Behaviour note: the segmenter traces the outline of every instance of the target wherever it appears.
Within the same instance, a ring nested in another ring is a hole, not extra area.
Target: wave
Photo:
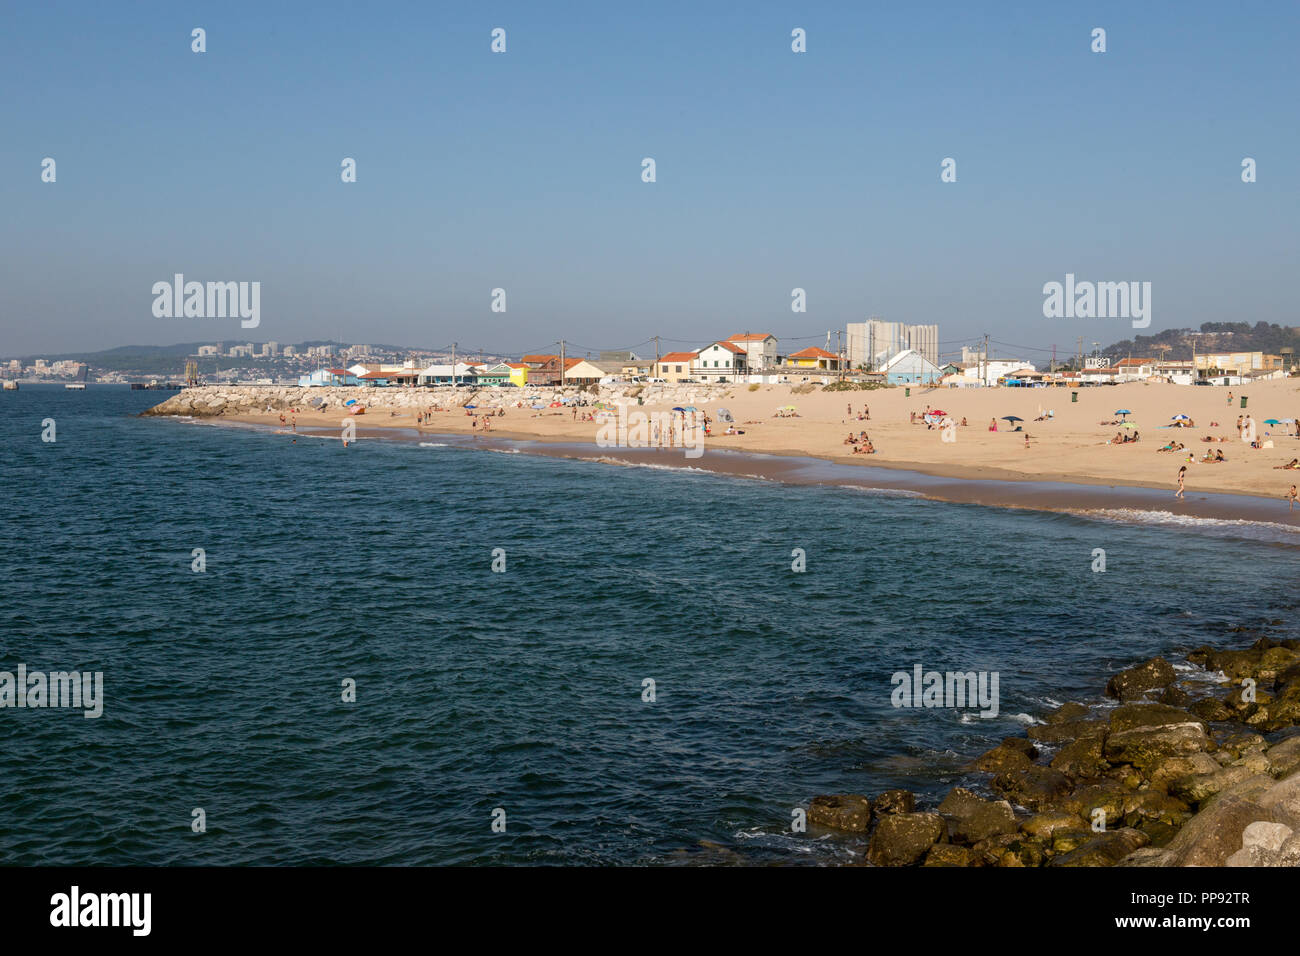
[[[1300,545],[1300,527],[1274,522],[1244,519],[1211,518],[1177,514],[1169,511],[1120,508],[1116,509],[1092,509],[1070,510],[1070,514],[1113,522],[1190,530],[1225,537],[1245,537],[1251,540]]]

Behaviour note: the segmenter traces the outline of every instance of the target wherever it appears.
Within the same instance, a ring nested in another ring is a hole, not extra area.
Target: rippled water
[[[4,510],[0,518],[0,670],[103,670],[106,702],[99,720],[66,710],[0,709],[0,863],[203,864],[809,862],[848,858],[852,841],[788,834],[792,809],[818,793],[906,787],[933,797],[960,778],[959,765],[1061,699],[1097,697],[1106,673],[1157,652],[1176,653],[1204,642],[1249,643],[1237,625],[1294,635],[1300,549],[1239,526],[1188,527],[955,505],[921,499],[467,449],[459,442],[334,441],[133,416],[166,395],[95,386],[81,393],[32,386],[2,396]],[[959,711],[892,708],[890,674],[920,664],[929,669],[998,671],[1002,713],[989,721]],[[807,550],[807,572],[791,572],[792,548]],[[1107,573],[1091,572],[1093,548],[1106,549]],[[192,810],[205,809],[207,833],[190,832]],[[191,571],[191,549],[206,549],[207,571]],[[42,419],[56,420],[57,442],[41,442]],[[356,680],[358,702],[341,702],[343,679]],[[506,573],[491,572],[493,548],[506,549]],[[492,833],[492,811],[506,810],[506,833]],[[657,701],[642,702],[643,679],[656,681]]]

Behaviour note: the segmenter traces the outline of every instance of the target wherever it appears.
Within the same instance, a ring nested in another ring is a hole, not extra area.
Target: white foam
[[[1273,522],[1243,519],[1209,518],[1178,514],[1166,510],[1120,509],[1090,509],[1070,512],[1077,515],[1115,522],[1132,523],[1197,531],[1224,536],[1240,535],[1257,540],[1269,540],[1279,543],[1300,544],[1300,527]]]

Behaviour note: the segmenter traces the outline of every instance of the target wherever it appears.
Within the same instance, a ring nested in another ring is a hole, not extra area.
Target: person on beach
[[[1274,470],[1296,470],[1300,469],[1300,458],[1294,458],[1288,463],[1281,466],[1274,466]]]
[[[1230,390],[1227,397],[1227,405],[1231,406],[1233,402],[1233,394]]]
[[[1297,501],[1297,487],[1294,483],[1290,488],[1287,498],[1289,503],[1288,513],[1291,513],[1295,508]]]
[[[1176,499],[1184,499],[1185,483],[1186,465],[1183,465],[1178,472],[1177,483],[1177,490],[1175,496]]]
[[[987,429],[991,432],[995,432],[998,430],[997,425],[996,419],[992,419],[990,425]]]
[[[1030,435],[1026,431],[1025,435],[1024,446],[1027,450],[1030,446]]]

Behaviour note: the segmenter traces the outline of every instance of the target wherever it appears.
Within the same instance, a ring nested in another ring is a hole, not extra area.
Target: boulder
[[[1112,711],[1108,721],[1109,731],[1113,733],[1131,730],[1169,725],[1178,725],[1190,722],[1201,723],[1191,719],[1186,711],[1179,708],[1157,703],[1139,703],[1119,706]]]
[[[1107,730],[1107,721],[1095,720],[1077,720],[1058,723],[1032,726],[1027,730],[1028,737],[1033,741],[1052,744],[1064,743],[1088,737],[1103,737]]]
[[[1075,721],[1086,717],[1090,711],[1089,707],[1076,702],[1066,702],[1045,717],[1046,724],[1056,724]]]
[[[1075,779],[1099,775],[1108,769],[1109,765],[1103,756],[1103,738],[1099,736],[1091,736],[1077,739],[1063,746],[1050,762],[1051,767]]]
[[[815,796],[810,802],[807,816],[810,823],[825,827],[853,832],[865,832],[868,828],[871,817],[871,803],[867,797],[855,794]]]
[[[1192,697],[1188,692],[1176,685],[1170,685],[1161,693],[1157,699],[1159,703],[1177,707],[1184,708],[1192,703]]]
[[[1031,764],[1031,759],[1021,750],[1000,745],[979,756],[971,765],[972,769],[996,774],[1006,772],[1027,769]]]
[[[922,858],[931,847],[938,843],[946,842],[947,830],[944,819],[936,812],[891,814],[881,818],[870,840],[867,857],[872,864],[878,866],[903,866],[913,864]]]
[[[1249,778],[1256,776],[1256,772],[1244,766],[1230,766],[1211,773],[1198,773],[1179,778],[1171,782],[1168,787],[1168,793],[1193,805],[1199,805],[1226,789]]]
[[[1115,865],[1130,867],[1161,867],[1168,866],[1168,852],[1164,849],[1153,847],[1146,847],[1135,851],[1120,861]]]
[[[1060,771],[1036,765],[1032,765],[1025,769],[1008,771],[994,776],[991,786],[998,794],[1011,801],[1032,810],[1038,809],[1071,790],[1069,779]]]
[[[1149,770],[1166,758],[1173,756],[1185,756],[1208,750],[1212,745],[1204,723],[1189,716],[1186,712],[1161,704],[1133,704],[1119,707],[1112,713],[1103,751],[1105,758],[1112,763],[1129,763],[1141,770]]]
[[[1211,774],[1220,771],[1221,765],[1211,755],[1197,752],[1188,756],[1180,756],[1168,757],[1158,762],[1149,769],[1149,781],[1152,789],[1166,789],[1170,783],[1180,778],[1200,774]]]
[[[1242,833],[1249,824],[1262,820],[1270,821],[1270,812],[1254,801],[1220,794],[1188,821],[1166,848],[1168,854],[1168,866],[1223,866],[1231,855],[1241,848]]]
[[[1195,701],[1188,708],[1189,712],[1205,721],[1218,722],[1232,720],[1236,713],[1223,701],[1216,697],[1206,697]]]
[[[1018,826],[1013,809],[1007,801],[995,801],[985,800],[969,790],[962,788],[956,788],[947,795],[938,808],[938,812],[947,818],[950,837],[953,841],[973,844],[997,835],[1016,832]]]
[[[1089,823],[1080,816],[1063,810],[1041,812],[1033,815],[1021,823],[1021,830],[1032,839],[1045,843],[1050,842],[1056,831],[1083,830]]]
[[[1285,778],[1272,783],[1257,799],[1260,806],[1271,812],[1271,819],[1289,824],[1295,829],[1300,830],[1300,772],[1296,772]]]
[[[1267,749],[1266,756],[1270,763],[1270,773],[1274,776],[1279,778],[1286,777],[1295,771],[1300,769],[1300,735],[1296,735],[1273,745]]]
[[[1140,700],[1148,691],[1167,687],[1177,678],[1171,663],[1160,657],[1156,657],[1144,663],[1120,672],[1112,677],[1106,685],[1106,695],[1124,701]]]
[[[923,863],[924,867],[964,867],[971,866],[973,862],[973,853],[971,849],[950,844],[934,844],[927,852]]]
[[[1113,866],[1136,851],[1148,845],[1149,839],[1144,833],[1132,828],[1124,828],[1097,834],[1077,848],[1053,859],[1049,865],[1064,867],[1098,867]]]

